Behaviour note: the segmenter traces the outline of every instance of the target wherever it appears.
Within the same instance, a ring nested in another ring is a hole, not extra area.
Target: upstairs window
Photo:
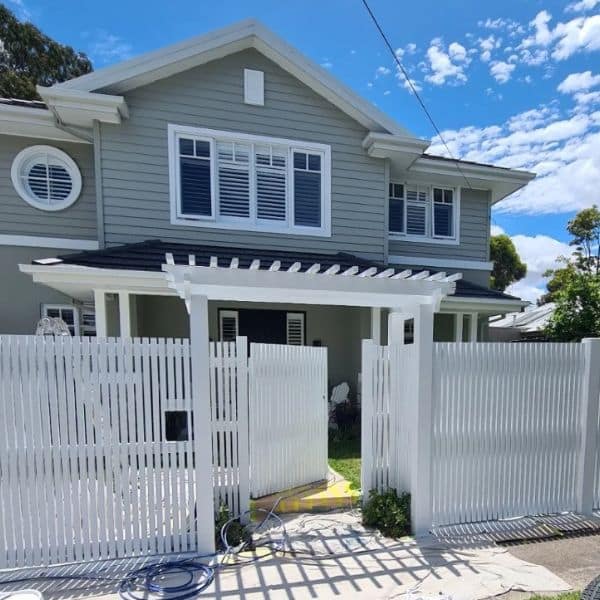
[[[176,224],[326,236],[330,235],[330,150],[328,146],[276,139],[170,125],[169,130],[169,141],[171,192],[171,221]]]
[[[388,207],[389,215],[389,232],[393,235],[403,236],[410,239],[427,241],[428,240],[453,241],[457,239],[457,226],[458,212],[456,191],[452,188],[395,183],[389,185]]]

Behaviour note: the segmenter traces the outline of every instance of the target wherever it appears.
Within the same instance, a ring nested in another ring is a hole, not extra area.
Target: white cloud
[[[558,256],[570,256],[572,249],[569,245],[546,235],[527,236],[519,234],[520,235],[510,236],[523,262],[527,263],[527,274],[525,278],[509,287],[506,292],[534,303],[546,290],[547,279],[542,275],[549,269],[557,268],[561,265],[555,261]]]
[[[461,129],[442,132],[453,155],[464,159],[535,172],[538,176],[524,188],[498,204],[496,210],[501,213],[526,214],[560,214],[585,208],[595,201],[600,184],[600,97],[588,97],[566,114],[560,111],[558,104],[543,106],[514,115],[502,124],[485,127],[466,126]],[[434,138],[430,153],[446,154],[444,146]]]
[[[387,96],[391,94],[391,91],[389,90],[385,90],[383,93],[384,96]]]
[[[333,64],[329,59],[325,59],[320,65],[322,67],[329,70],[333,68]]]
[[[441,39],[435,37],[427,51],[427,57],[429,61],[427,68],[428,73],[424,79],[435,85],[442,85],[447,82],[455,84],[466,83],[467,77],[464,72],[464,68],[471,62],[464,47],[460,44],[456,42],[451,43],[447,53],[445,50]]]
[[[94,62],[98,62],[102,64],[110,63],[128,59],[132,56],[132,45],[121,38],[104,30],[97,30],[90,38],[88,53]]]
[[[378,66],[375,72],[375,78],[379,78],[380,77],[389,75],[391,73],[391,69],[385,66]]]
[[[19,18],[20,19],[25,21],[29,21],[32,15],[29,9],[22,0],[8,0],[12,6],[14,11]]]
[[[500,47],[502,39],[497,37],[492,34],[487,37],[478,39],[478,43],[481,50],[480,59],[484,62],[489,62],[491,59],[492,51]]]
[[[509,81],[511,77],[512,73],[517,66],[514,64],[502,61],[493,61],[490,66],[490,74],[495,78],[498,83],[503,84]]]
[[[557,90],[562,93],[569,94],[590,90],[600,84],[600,75],[592,75],[590,70],[583,72],[570,74],[558,85]]]
[[[600,0],[581,0],[579,1],[570,3],[565,7],[565,12],[583,12],[594,9],[596,5],[600,3]]]
[[[531,33],[520,42],[521,59],[531,65],[543,64],[549,51],[553,59],[560,61],[567,59],[572,55],[579,52],[590,52],[600,49],[600,15],[580,16],[565,22],[558,22],[553,29],[549,24],[553,18],[548,11],[542,9],[529,24]]]

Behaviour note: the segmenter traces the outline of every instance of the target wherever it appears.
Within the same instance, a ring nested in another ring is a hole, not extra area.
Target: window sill
[[[331,232],[329,228],[291,227],[263,224],[225,221],[218,222],[213,220],[178,217],[171,218],[171,224],[180,226],[197,227],[227,230],[234,230],[254,232],[270,233],[316,237],[331,237]]]
[[[388,233],[388,239],[391,241],[396,241],[413,242],[426,244],[441,245],[460,245],[460,240],[456,238],[452,239],[438,238],[433,238],[422,236],[418,236],[393,233]]]

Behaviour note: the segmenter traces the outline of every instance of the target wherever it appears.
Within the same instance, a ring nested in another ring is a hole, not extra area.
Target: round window
[[[56,211],[64,209],[73,204],[80,195],[82,182],[80,172],[75,162],[63,151],[53,147],[40,145],[27,148],[21,151],[15,158],[12,165],[11,176],[13,184],[18,194],[28,203],[38,209],[49,211]]]

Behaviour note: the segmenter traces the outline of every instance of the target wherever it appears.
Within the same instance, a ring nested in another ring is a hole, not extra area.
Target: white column
[[[131,337],[131,321],[130,298],[130,294],[125,291],[121,291],[118,293],[119,301],[119,312],[120,334],[121,337]]]
[[[432,524],[432,439],[433,435],[432,416],[433,389],[432,385],[433,373],[433,337],[434,311],[432,305],[419,305],[416,311],[415,320],[415,341],[417,356],[416,378],[417,396],[414,408],[414,420],[415,428],[411,480],[411,501],[412,525],[414,533],[418,535],[427,534]]]
[[[381,308],[375,307],[371,307],[371,338],[376,345],[381,345]]]
[[[99,337],[107,337],[107,325],[106,302],[106,293],[102,290],[94,290],[94,308],[95,314],[96,336]]]
[[[404,344],[405,340],[404,334],[405,332],[405,324],[406,320],[413,318],[413,315],[406,312],[399,308],[391,308],[388,315],[388,339],[387,341],[388,345],[395,344]]]
[[[478,313],[472,313],[470,317],[470,331],[469,342],[477,342],[478,332]]]
[[[193,437],[196,465],[196,518],[197,554],[207,554],[214,552],[214,514],[212,448],[210,402],[209,336],[208,301],[206,297],[193,295],[190,301],[190,324],[192,379],[192,405]]]
[[[463,342],[463,313],[456,313],[455,316],[455,342]]]
[[[585,515],[592,516],[594,492],[594,477],[596,446],[599,442],[596,438],[596,430],[598,422],[598,417],[600,393],[600,338],[587,338],[581,341],[584,348],[585,362],[580,419],[581,435],[581,445],[578,459],[577,478],[577,511]]]

